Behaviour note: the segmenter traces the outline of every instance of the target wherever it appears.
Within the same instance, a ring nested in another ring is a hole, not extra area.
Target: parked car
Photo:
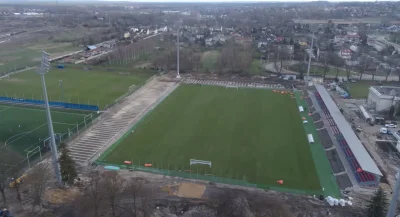
[[[396,128],[397,127],[397,123],[392,122],[390,123],[385,124],[385,127],[390,128]]]

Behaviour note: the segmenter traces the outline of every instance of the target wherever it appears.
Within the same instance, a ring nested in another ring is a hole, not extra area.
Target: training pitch
[[[189,171],[196,173],[246,181],[252,183],[273,186],[277,186],[277,180],[283,180],[286,188],[305,190],[317,190],[321,189],[305,132],[295,99],[288,94],[282,94],[263,89],[227,88],[223,87],[192,85],[181,85],[159,105],[142,119],[132,132],[119,143],[117,143],[105,153],[101,160],[113,164],[122,164],[126,161],[131,161],[135,165],[152,164],[152,167],[173,170]],[[204,160],[213,162],[211,169],[206,165],[189,165],[190,159]]]
[[[154,71],[145,69],[134,69],[126,67],[111,67],[76,65],[65,65],[65,69],[59,69],[53,66],[45,76],[48,95],[50,101],[60,101],[69,103],[98,105],[101,110],[107,105],[112,104],[119,97],[127,92],[131,86],[143,84],[148,78],[154,75]],[[39,75],[33,70],[29,70],[11,76],[7,79],[0,80],[0,96],[4,96],[19,98],[42,100],[42,86]]]
[[[43,149],[46,138],[48,138],[49,134],[45,110],[43,108],[35,107],[24,107],[8,105],[0,105],[0,145],[2,149],[4,148],[13,151],[26,158],[28,152],[33,151],[32,154],[40,149]],[[91,115],[86,112],[82,112],[66,110],[60,110],[52,109],[51,113],[52,117],[54,131],[57,135],[62,134],[67,137],[70,129],[71,134],[75,133],[78,124],[80,128],[84,128],[85,116],[87,122],[92,120],[87,118]]]

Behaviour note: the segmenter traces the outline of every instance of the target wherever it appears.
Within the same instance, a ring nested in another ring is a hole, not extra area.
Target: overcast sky
[[[226,3],[233,2],[310,2],[314,0],[308,0],[310,1],[304,0],[286,0],[282,1],[276,0],[256,0],[258,1],[252,0],[101,0],[104,1],[115,1],[138,2],[228,2]],[[329,2],[375,2],[375,0],[329,0]],[[390,1],[398,1],[396,0],[387,0]]]

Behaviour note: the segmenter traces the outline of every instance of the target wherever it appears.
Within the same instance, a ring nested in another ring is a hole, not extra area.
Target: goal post
[[[32,149],[27,151],[26,155],[28,166],[28,168],[31,168],[30,161],[30,157],[36,155],[38,152],[40,156],[40,160],[42,160],[41,149],[41,148],[42,147],[38,146]]]
[[[237,89],[238,91],[239,87],[239,86],[226,85],[225,87],[226,89],[231,88]]]
[[[208,165],[212,171],[212,162],[210,161],[200,160],[194,159],[190,159],[190,168],[189,170],[190,174],[190,178],[192,178],[192,165],[199,165],[197,164],[204,165]],[[197,179],[198,178],[198,174],[196,171],[197,175]],[[212,175],[212,172],[211,173]]]
[[[212,162],[210,161],[198,160],[194,159],[190,159],[190,166],[197,164],[208,165],[209,165],[210,169],[212,166]]]

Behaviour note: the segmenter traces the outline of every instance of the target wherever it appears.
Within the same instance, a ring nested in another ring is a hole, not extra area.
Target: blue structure
[[[58,64],[57,67],[59,69],[64,69],[65,68],[64,64]]]
[[[98,111],[99,107],[94,105],[80,104],[69,103],[59,102],[54,102],[50,101],[49,103],[50,107],[62,108],[69,109],[85,110],[92,111]],[[9,103],[21,104],[34,105],[43,105],[46,103],[42,100],[34,100],[18,98],[6,97],[0,97],[0,102]]]

